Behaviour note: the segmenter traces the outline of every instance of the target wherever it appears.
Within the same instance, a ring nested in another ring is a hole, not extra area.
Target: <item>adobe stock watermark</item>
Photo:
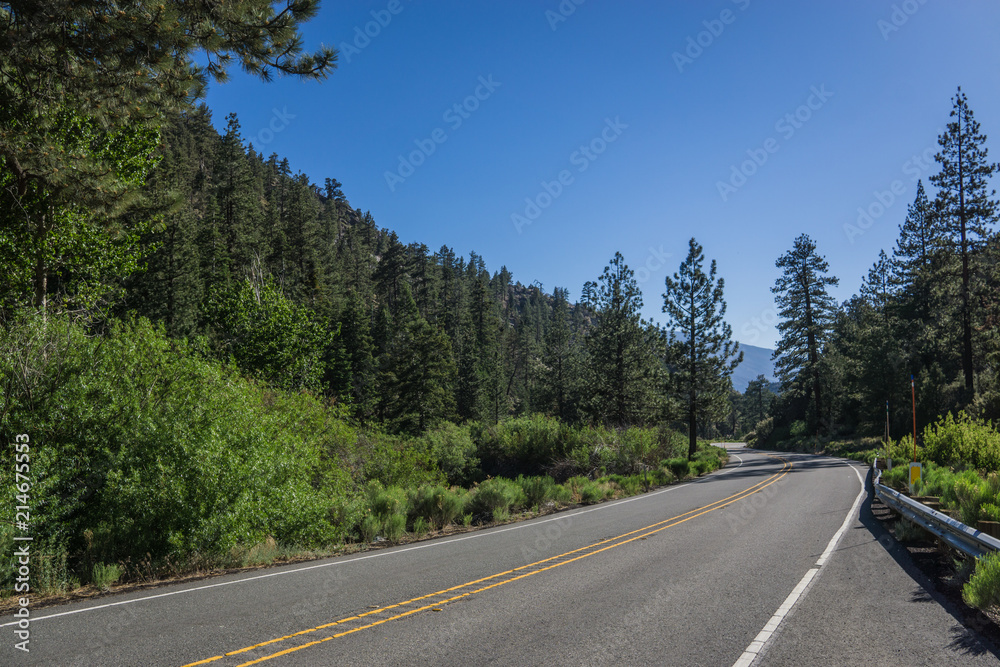
[[[540,217],[543,211],[551,206],[554,201],[560,197],[567,187],[575,183],[575,177],[570,169],[562,169],[552,181],[540,181],[540,191],[533,197],[526,197],[524,211],[511,213],[510,219],[518,234],[522,234],[524,227],[531,224]],[[584,173],[597,158],[605,152],[609,145],[617,141],[628,125],[620,121],[620,116],[605,119],[605,124],[601,131],[587,143],[581,145],[569,155],[568,162],[576,168],[577,173]]]
[[[291,120],[295,119],[296,115],[288,113],[286,105],[280,111],[276,108],[272,108],[272,117],[267,127],[261,129],[252,139],[256,140],[255,146],[262,147],[272,142],[275,136],[281,132],[289,126]]]
[[[728,25],[732,25],[736,20],[739,14],[728,8],[722,10],[717,18],[701,22],[705,29],[692,36],[687,37],[686,46],[683,51],[674,51],[672,55],[673,61],[679,72],[683,73],[685,67],[693,64],[723,33]],[[733,4],[737,6],[740,11],[744,11],[751,5],[751,0],[731,0]]]
[[[555,12],[550,9],[545,11],[545,17],[552,31],[554,31],[573,14],[579,6],[583,4],[586,0],[561,0],[558,5]]]
[[[849,243],[853,245],[856,239],[864,234],[907,192],[908,186],[902,179],[894,179],[885,190],[874,190],[871,202],[865,206],[859,206],[857,210],[857,217],[854,223],[844,223],[843,230]],[[934,157],[937,150],[936,146],[929,146],[919,153],[912,156],[902,164],[901,169],[904,176],[908,176],[911,183],[917,182],[921,176],[930,170],[935,163]]]
[[[374,20],[366,22],[363,26],[355,26],[352,40],[340,43],[338,49],[345,62],[349,64],[354,56],[359,54],[371,44],[372,40],[378,37],[384,29],[388,27],[394,17],[400,14],[405,8],[400,0],[389,0],[385,8],[380,10],[371,10],[370,14]]]
[[[774,130],[780,134],[781,138],[769,137],[763,141],[760,147],[747,149],[745,154],[749,157],[738,165],[731,165],[730,175],[727,181],[717,181],[716,186],[721,199],[724,203],[743,186],[781,147],[781,141],[788,141],[813,117],[814,113],[821,109],[834,94],[822,84],[810,87],[810,93],[804,102],[793,111],[785,114],[774,123]]]
[[[448,139],[448,133],[444,128],[438,127],[431,132],[427,138],[414,140],[415,149],[406,155],[398,154],[398,164],[395,171],[384,171],[384,177],[390,192],[395,192],[396,187],[404,182],[436,151],[437,147]],[[480,108],[481,103],[489,99],[502,84],[494,80],[492,74],[478,77],[478,84],[472,93],[459,102],[452,105],[443,112],[442,118],[452,132],[458,130],[471,115]]]
[[[740,331],[741,335],[740,342],[752,345],[758,341],[762,333],[766,330],[774,327],[778,323],[779,315],[777,311],[773,308],[766,308],[757,316],[753,317],[748,321],[743,324]]]
[[[898,4],[893,4],[888,19],[880,19],[875,23],[885,41],[888,41],[891,34],[900,30],[910,19],[914,15],[926,4],[928,0],[905,0]]]
[[[658,248],[648,247],[649,252],[643,264],[634,270],[636,282],[642,284],[650,280],[653,275],[658,272],[666,266],[666,260],[672,257],[672,253],[665,252],[662,243]]]

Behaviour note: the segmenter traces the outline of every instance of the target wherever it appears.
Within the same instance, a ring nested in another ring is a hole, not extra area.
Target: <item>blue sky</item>
[[[370,211],[379,225],[397,231],[402,241],[479,252],[494,272],[505,264],[520,282],[567,287],[576,299],[585,281],[596,279],[616,250],[637,272],[645,299],[644,315],[661,321],[663,281],[685,257],[689,237],[696,237],[726,280],[727,316],[737,340],[770,348],[775,343],[774,262],[802,232],[813,237],[841,283],[833,294],[842,301],[854,293],[881,249],[891,250],[919,178],[935,173],[936,137],[946,124],[956,86],[961,85],[984,132],[994,161],[1000,159],[1000,47],[1000,3],[981,1],[875,0],[817,3],[734,0],[661,3],[557,0],[488,2],[387,0],[339,2],[324,0],[316,18],[303,28],[307,48],[333,44],[341,51],[338,69],[323,83],[281,79],[266,84],[235,70],[229,83],[211,85],[206,99],[221,130],[228,112],[238,113],[245,138],[266,154],[276,152],[320,185],[327,176],[339,179],[352,206]],[[871,216],[858,227],[859,207]]]

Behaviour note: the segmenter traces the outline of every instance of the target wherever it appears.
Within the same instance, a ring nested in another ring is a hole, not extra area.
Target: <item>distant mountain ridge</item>
[[[744,355],[743,361],[734,371],[731,377],[733,388],[741,393],[745,392],[748,384],[759,375],[763,375],[771,382],[775,381],[774,370],[774,365],[771,357],[773,350],[746,344],[740,342],[740,349]]]

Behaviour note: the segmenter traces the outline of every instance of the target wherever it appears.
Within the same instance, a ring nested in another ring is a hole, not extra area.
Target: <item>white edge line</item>
[[[487,537],[511,531],[534,527],[546,523],[605,509],[632,502],[649,498],[727,474],[742,466],[743,459],[733,454],[740,462],[738,466],[724,469],[713,475],[670,486],[668,488],[598,505],[589,509],[560,513],[556,516],[537,521],[526,521],[503,529],[477,531],[473,534],[455,538],[430,541],[423,544],[345,559],[340,559],[336,556],[330,557],[338,560],[292,569],[284,570],[238,579],[109,603],[37,617],[30,618],[32,623],[44,620],[104,609],[220,587],[329,567],[343,565],[369,559],[384,557],[422,549],[444,546],[467,540]],[[0,628],[17,625],[19,620],[7,623],[0,624]]]
[[[736,661],[732,667],[749,667],[761,655],[766,644],[772,637],[798,601],[803,597],[809,586],[821,569],[828,561],[844,534],[852,523],[862,500],[866,492],[864,481],[856,467],[843,461],[857,476],[861,485],[861,489],[852,506],[840,527],[833,536],[822,554],[813,567],[809,569],[761,631],[749,645]]]

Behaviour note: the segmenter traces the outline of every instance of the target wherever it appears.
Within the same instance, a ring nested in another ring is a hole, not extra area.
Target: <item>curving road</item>
[[[32,614],[30,654],[14,650],[13,617],[0,618],[0,665],[244,665],[573,664],[782,665],[823,664],[996,664],[998,653],[923,589],[924,583],[869,514],[864,468],[829,458],[747,451],[733,445],[730,466],[707,477],[640,496],[483,531],[351,556],[224,577],[41,610]]]

